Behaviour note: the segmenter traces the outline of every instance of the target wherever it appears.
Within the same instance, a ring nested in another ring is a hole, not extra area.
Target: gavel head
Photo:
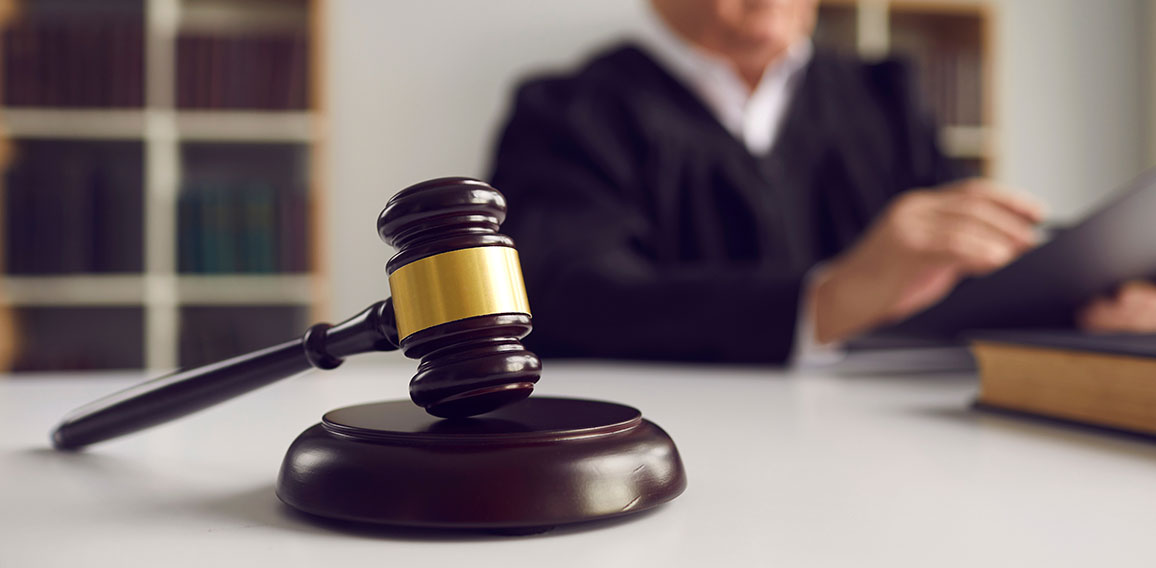
[[[401,348],[405,356],[422,360],[409,388],[413,402],[439,417],[465,417],[484,413],[528,397],[540,375],[540,359],[523,347],[520,340],[533,329],[517,253],[512,239],[497,232],[507,212],[503,195],[482,181],[466,178],[441,178],[413,185],[394,195],[378,218],[378,231],[382,239],[398,251],[386,264]]]

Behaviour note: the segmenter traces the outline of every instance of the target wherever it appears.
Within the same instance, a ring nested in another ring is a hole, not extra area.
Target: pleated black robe
[[[791,354],[803,278],[809,269],[851,245],[895,194],[908,189],[938,185],[958,176],[937,148],[934,127],[916,103],[907,67],[897,62],[868,64],[817,50],[798,85],[770,154],[755,157],[717,121],[701,101],[639,48],[628,45],[600,55],[574,75],[531,79],[520,87],[496,151],[491,182],[508,197],[509,213],[503,231],[514,238],[521,255],[535,327],[526,344],[542,356],[629,358],[783,363]]]

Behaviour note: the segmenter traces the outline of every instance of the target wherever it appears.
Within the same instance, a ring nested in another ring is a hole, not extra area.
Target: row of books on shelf
[[[144,99],[144,35],[142,19],[125,17],[89,20],[25,20],[5,30],[3,40],[4,61],[3,90],[5,105],[12,106],[77,107],[141,107]]]
[[[982,57],[977,49],[956,48],[952,49],[934,49],[919,51],[912,56],[919,69],[922,94],[940,123],[950,125],[979,125],[983,123],[983,93],[982,89],[983,75]]]
[[[142,266],[142,153],[140,143],[124,142],[93,144],[71,141],[23,140],[14,146],[18,159],[7,174],[4,194],[6,269],[10,274],[38,274],[140,271]]]
[[[276,273],[309,271],[308,254],[307,221],[309,202],[305,192],[278,188],[263,182],[209,182],[187,183],[179,197],[178,211],[179,271],[189,273]]]
[[[3,87],[4,104],[11,106],[64,107],[141,107],[144,102],[144,36],[141,21],[125,18],[100,20],[95,22],[39,20],[26,21],[6,30],[3,39],[4,64]],[[305,33],[280,32],[256,36],[234,36],[182,35],[177,42],[176,94],[178,107],[201,109],[226,108],[282,110],[302,110],[308,107],[308,42]]]
[[[44,371],[141,368],[145,364],[143,353],[144,327],[144,310],[140,307],[110,307],[70,306],[65,308],[33,306],[14,308],[15,340],[16,353],[12,369],[16,371]]]
[[[62,169],[57,176],[45,177],[37,169],[21,168],[9,174],[5,200],[6,271],[11,275],[140,272],[143,265],[143,243],[142,198],[139,183],[117,183],[109,172],[72,167]],[[190,184],[179,198],[179,270],[188,273],[279,273],[308,271],[308,198],[303,191],[279,190],[268,184]]]
[[[308,309],[301,306],[186,306],[181,309],[180,322],[178,364],[185,368],[206,364],[300,337],[308,325]]]
[[[236,108],[290,110],[306,109],[308,105],[308,40],[304,32],[280,32],[274,34],[235,36],[181,35],[177,43],[177,105],[181,108]]]

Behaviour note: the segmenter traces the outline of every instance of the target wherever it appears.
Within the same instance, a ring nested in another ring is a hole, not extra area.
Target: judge
[[[491,181],[511,202],[505,229],[518,243],[536,320],[529,344],[543,356],[583,356],[784,363],[823,351],[828,346],[920,311],[943,298],[962,278],[999,269],[1033,246],[1042,211],[1038,203],[981,179],[964,179],[936,146],[936,130],[914,97],[908,70],[897,62],[866,63],[817,50],[809,40],[816,18],[815,0],[651,0],[655,15],[641,41],[614,48],[596,57],[575,74],[533,79],[520,87],[497,150]],[[1090,328],[1156,331],[1156,290],[1136,283],[1116,297],[1094,301],[1080,318]]]

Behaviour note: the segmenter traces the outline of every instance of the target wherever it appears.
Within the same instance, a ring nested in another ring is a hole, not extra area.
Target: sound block
[[[542,397],[531,398],[473,418],[437,419],[406,399],[340,408],[324,415],[322,422],[304,431],[289,448],[277,481],[277,495],[285,504],[307,513],[336,519],[412,527],[536,532],[559,525],[616,517],[644,511],[675,498],[686,488],[685,473],[675,444],[660,427],[643,418],[636,408],[600,401]]]

